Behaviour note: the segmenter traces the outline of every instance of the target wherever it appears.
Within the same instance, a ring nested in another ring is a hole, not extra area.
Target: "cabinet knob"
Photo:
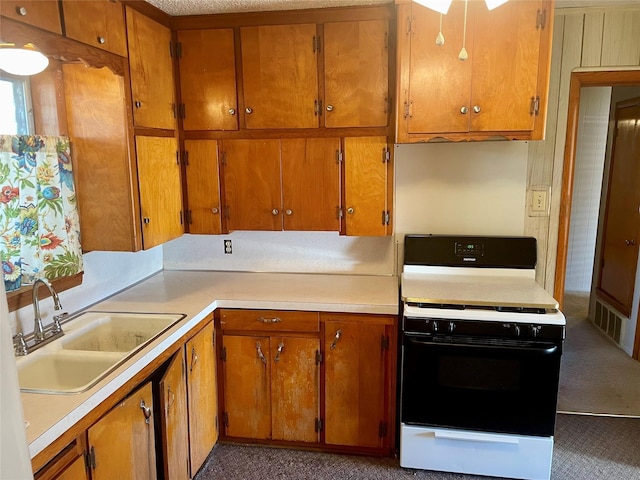
[[[17,14],[21,16],[26,16],[28,12],[27,11],[26,7],[22,6],[17,6],[15,9]]]
[[[141,102],[136,100],[134,103],[135,107],[137,108],[141,108]]]
[[[476,105],[473,108],[473,112],[477,114],[478,112],[479,114],[481,110],[480,106]]]
[[[631,239],[633,240],[625,240],[625,244],[628,246],[635,246],[636,244],[635,240]]]
[[[326,106],[326,110],[329,112],[331,112],[333,110],[333,106],[329,104]]]
[[[354,213],[354,209],[353,207],[349,207],[348,209],[347,207],[347,212],[348,214],[352,214]]]
[[[235,115],[236,111],[234,108],[230,108],[228,111],[229,114],[231,115]]]
[[[106,40],[105,37],[99,36],[97,38],[97,42],[100,44],[105,44]]]
[[[293,211],[292,213],[292,210],[288,209],[285,212],[285,214],[289,216],[292,215]]]
[[[467,114],[469,110],[468,107],[464,106],[460,108],[460,113],[463,114]]]
[[[279,210],[277,209],[273,209],[271,213],[274,215],[274,216],[279,214]]]
[[[250,107],[246,107],[245,109],[245,113],[247,114],[251,114],[253,111],[254,110]]]
[[[143,223],[145,224],[149,224],[150,223],[150,219],[148,217],[144,217],[143,219]]]
[[[213,209],[212,207],[212,212],[213,214],[217,214],[219,213],[219,209],[214,207]]]

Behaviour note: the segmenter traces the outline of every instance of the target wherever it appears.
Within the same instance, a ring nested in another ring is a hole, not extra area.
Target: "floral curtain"
[[[68,137],[13,135],[0,135],[0,251],[6,292],[18,289],[21,285],[33,283],[35,279],[44,277],[50,280],[79,273],[83,270],[79,222]]]

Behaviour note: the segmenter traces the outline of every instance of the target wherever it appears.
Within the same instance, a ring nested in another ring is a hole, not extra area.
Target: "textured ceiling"
[[[172,16],[229,13],[281,10],[290,10],[331,7],[376,5],[394,3],[394,0],[146,0],[150,3]],[[556,0],[556,8],[573,7],[603,7],[621,5],[640,5],[640,0]]]

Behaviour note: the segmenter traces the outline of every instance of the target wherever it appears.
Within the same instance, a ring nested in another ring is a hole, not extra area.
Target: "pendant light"
[[[439,28],[439,32],[436,38],[435,42],[437,46],[440,46],[444,45],[445,40],[442,31],[443,14],[441,12],[440,17]]]
[[[414,0],[414,3],[417,3],[423,6],[436,11],[444,15],[448,14],[449,7],[451,6],[452,0]]]
[[[463,38],[462,47],[459,53],[458,59],[465,62],[468,58],[468,54],[466,48],[466,40],[467,20],[468,0],[465,0],[464,18],[463,31]]]
[[[22,76],[33,75],[42,72],[48,66],[49,62],[48,58],[36,48],[33,44],[29,43],[19,47],[12,43],[0,43],[0,69],[10,74]]]

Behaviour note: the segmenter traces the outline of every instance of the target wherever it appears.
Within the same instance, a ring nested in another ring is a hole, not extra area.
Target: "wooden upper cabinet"
[[[388,20],[367,20],[369,21],[335,22],[324,24],[324,74],[325,88],[324,123],[326,127],[367,127],[386,126],[388,122],[389,107],[388,84],[389,71],[388,26]]]
[[[237,130],[238,126],[234,38],[233,29],[211,29],[207,30],[178,30],[180,85],[182,106],[183,126],[184,130]]]
[[[84,43],[103,49],[121,56],[127,56],[127,49],[125,23],[123,6],[119,1],[107,0],[80,1],[62,0],[66,36]]]
[[[393,170],[391,163],[392,156],[385,137],[352,137],[344,139],[344,158],[345,166],[344,183],[345,211],[344,215],[345,221],[344,231],[345,235],[368,236],[383,236],[392,234],[391,209],[391,187],[392,183],[391,174]]]
[[[280,165],[280,140],[223,140],[221,149],[224,160],[225,213],[228,231],[239,230],[282,230],[282,205]]]
[[[170,29],[151,19],[130,7],[126,7],[126,19],[131,81],[134,122],[135,127],[146,127],[166,129],[175,129],[176,106],[174,96],[174,89],[172,55],[173,48]]]
[[[323,231],[339,231],[340,227],[338,212],[340,204],[339,182],[340,176],[340,166],[338,160],[340,152],[340,138],[299,138],[299,139],[282,139],[282,180],[283,188],[284,230]]]
[[[242,75],[244,103],[244,122],[247,129],[308,128],[319,127],[318,69],[317,65],[316,24],[294,24],[287,25],[253,26],[240,28],[241,39]]]
[[[136,148],[142,222],[143,249],[148,249],[183,235],[181,182],[180,177],[180,169],[177,159],[177,140],[172,137],[152,137],[136,136]]]
[[[444,137],[454,139],[485,138],[495,135],[518,139],[539,139],[543,138],[550,68],[551,37],[553,16],[552,2],[539,0],[510,1],[490,11],[481,1],[468,3],[466,41],[461,27],[464,23],[465,1],[454,0],[447,15],[441,17],[439,13],[414,3],[398,5],[398,122],[397,139],[399,143],[428,140],[435,137]],[[458,59],[464,42],[468,56],[467,61]],[[445,39],[444,44],[438,46],[435,41],[440,29]]]
[[[220,184],[219,179],[218,144],[217,140],[185,140],[186,164],[185,168],[186,176],[186,189],[188,210],[187,217],[189,233],[194,234],[221,234],[221,226]]]
[[[0,12],[2,16],[16,20],[44,30],[59,34],[62,34],[59,6],[57,0],[3,0],[0,4]]]

